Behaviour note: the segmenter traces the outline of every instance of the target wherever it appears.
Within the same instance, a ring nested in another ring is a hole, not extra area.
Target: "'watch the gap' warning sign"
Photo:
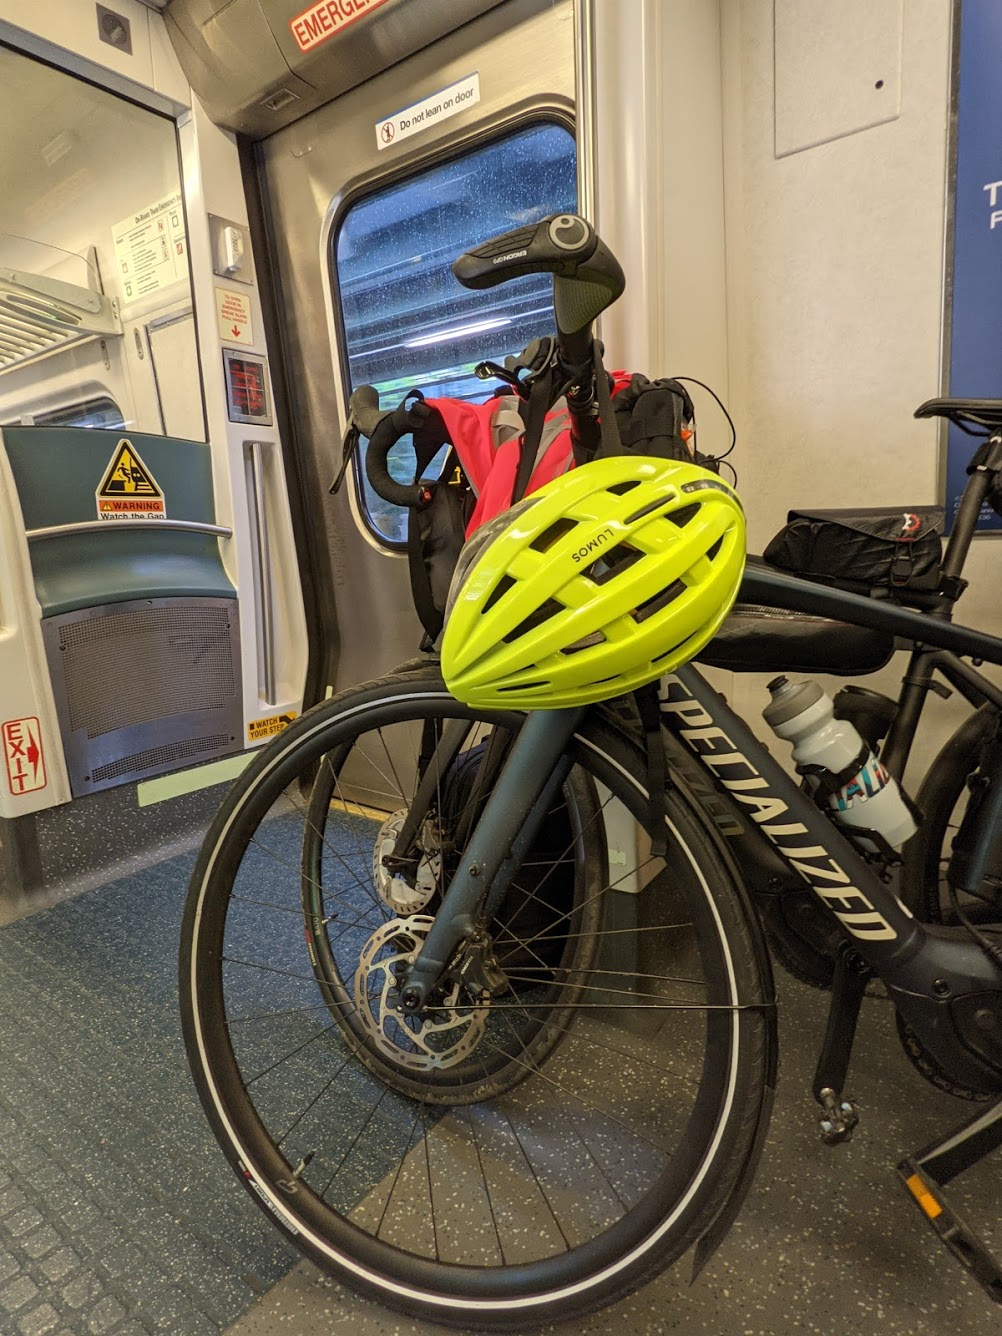
[[[165,500],[162,490],[130,441],[123,438],[118,443],[108,467],[96,492],[97,511],[99,519],[112,521],[124,519],[159,520],[166,518]]]

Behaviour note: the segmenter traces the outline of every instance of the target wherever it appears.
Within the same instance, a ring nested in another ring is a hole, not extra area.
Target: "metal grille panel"
[[[43,631],[72,793],[78,796],[131,780],[145,778],[240,750],[244,736],[237,600],[220,598],[165,598],[137,600],[62,614],[43,620]]]
[[[153,770],[160,771],[170,769],[179,762],[198,758],[207,753],[213,754],[228,744],[230,740],[229,734],[215,734],[202,738],[196,738],[149,749],[123,757],[106,765],[94,767],[90,779],[96,784],[128,774],[144,773]]]
[[[222,707],[232,698],[237,687],[230,633],[230,608],[176,605],[147,607],[63,625],[59,634],[71,730],[84,730],[89,738],[167,716]]]

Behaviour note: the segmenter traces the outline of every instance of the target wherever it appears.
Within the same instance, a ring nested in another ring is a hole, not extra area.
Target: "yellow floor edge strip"
[[[250,752],[226,758],[195,769],[181,771],[137,783],[137,801],[139,807],[145,807],[231,780],[239,775],[256,753]]]

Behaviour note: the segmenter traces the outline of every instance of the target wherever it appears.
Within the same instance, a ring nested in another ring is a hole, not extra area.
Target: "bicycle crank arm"
[[[538,801],[583,717],[585,706],[568,709],[531,712],[521,727],[471,839],[461,865],[454,876],[417,959],[401,982],[401,1009],[412,1014],[420,1012],[462,941],[476,931],[479,912],[515,844],[528,848],[545,816],[547,803]]]

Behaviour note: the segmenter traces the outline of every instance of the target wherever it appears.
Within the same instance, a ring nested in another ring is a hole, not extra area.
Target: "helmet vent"
[[[610,484],[605,490],[613,494],[622,495],[632,490],[639,485],[639,480],[633,479],[629,479],[622,482]]]
[[[548,599],[528,617],[521,622],[502,638],[507,644],[517,641],[520,637],[549,620],[552,617],[566,611],[565,606],[553,599]]]
[[[669,494],[651,501],[641,508],[627,516],[625,522],[627,524],[632,524],[646,516],[654,513],[675,499],[673,495]]]
[[[686,590],[687,586],[681,580],[677,580],[654,597],[639,605],[632,613],[634,620],[641,623],[670,604]]]
[[[706,555],[707,559],[711,560],[714,559],[719,551],[723,541],[723,536],[721,536],[707,551]]]
[[[540,552],[546,552],[563,536],[577,527],[575,522],[567,518],[559,518],[532,541],[530,546]]]
[[[582,650],[594,647],[606,642],[607,638],[601,630],[596,631],[583,637],[579,640],[570,645],[563,648],[560,652],[566,655],[572,655]]]
[[[502,574],[497,584],[485,601],[483,607],[484,613],[491,608],[517,583],[513,578],[506,574]]]
[[[645,554],[626,543],[619,543],[608,551],[583,572],[584,576],[599,586],[620,575],[642,558]]]

